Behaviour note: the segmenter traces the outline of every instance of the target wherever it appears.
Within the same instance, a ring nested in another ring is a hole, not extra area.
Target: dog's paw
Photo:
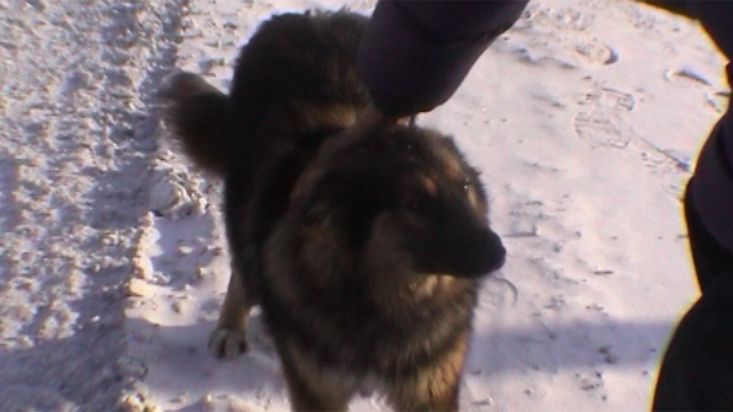
[[[211,333],[208,346],[211,353],[218,358],[223,359],[233,359],[246,352],[248,348],[244,330],[238,330],[218,327]]]

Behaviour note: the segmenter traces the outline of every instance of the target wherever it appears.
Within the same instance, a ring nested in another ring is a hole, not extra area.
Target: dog
[[[169,102],[166,118],[175,136],[196,163],[223,178],[225,223],[232,259],[232,274],[218,324],[208,343],[215,356],[230,358],[246,351],[246,320],[251,307],[259,304],[282,365],[293,410],[346,410],[350,399],[366,381],[374,382],[395,410],[458,410],[459,385],[471,334],[471,324],[481,279],[502,266],[506,253],[498,236],[489,228],[487,198],[476,170],[466,162],[451,138],[429,129],[388,123],[362,129],[355,128],[356,119],[371,107],[369,95],[355,73],[354,60],[366,17],[344,11],[276,15],[261,25],[240,53],[228,96],[192,73],[178,73],[169,80],[164,94]]]

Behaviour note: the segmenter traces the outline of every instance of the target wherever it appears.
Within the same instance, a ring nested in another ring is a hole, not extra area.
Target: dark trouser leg
[[[726,270],[733,275],[733,253],[721,246],[705,227],[699,213],[692,204],[690,186],[695,183],[691,181],[688,186],[684,201],[684,211],[688,229],[689,241],[697,277],[700,290],[704,293],[709,289],[717,275]],[[729,206],[733,209],[733,204]]]
[[[700,156],[695,175],[688,185],[685,197],[685,214],[695,268],[702,295],[685,316],[676,329],[665,354],[661,368],[652,407],[654,411],[692,411],[733,410],[733,247],[731,243],[731,225],[733,221],[733,163],[730,150],[733,143],[733,125],[730,109],[713,131]]]
[[[733,253],[722,247],[706,229],[691,199],[693,180],[689,183],[685,199],[685,214],[693,258],[698,281],[703,294],[683,318],[675,331],[665,354],[660,371],[652,410],[657,411],[680,411],[733,410]]]
[[[709,284],[709,290],[698,300],[684,317],[675,332],[665,355],[658,379],[654,402],[652,407],[653,411],[714,411],[733,410],[733,273],[723,272]]]

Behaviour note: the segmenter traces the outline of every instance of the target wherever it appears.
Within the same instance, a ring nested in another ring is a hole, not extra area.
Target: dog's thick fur
[[[396,410],[457,410],[459,381],[470,336],[480,277],[501,266],[505,252],[498,237],[488,228],[486,198],[476,172],[466,163],[451,140],[433,131],[396,125],[356,131],[349,128],[370,103],[366,91],[356,77],[353,62],[366,18],[343,11],[335,13],[285,14],[265,22],[240,54],[230,95],[224,95],[193,74],[183,73],[173,76],[164,93],[171,100],[167,119],[193,159],[224,178],[226,227],[232,256],[232,275],[217,330],[211,336],[210,347],[218,356],[235,356],[246,349],[245,324],[250,307],[259,303],[283,365],[294,410],[345,410],[352,395],[366,379],[374,380]]]

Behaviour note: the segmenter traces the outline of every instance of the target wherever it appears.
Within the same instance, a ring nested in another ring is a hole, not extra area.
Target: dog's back
[[[367,93],[357,78],[354,67],[357,46],[366,21],[363,16],[343,11],[336,13],[320,12],[278,15],[264,23],[241,51],[229,94],[225,95],[194,74],[181,72],[171,78],[165,88],[164,96],[169,98],[168,121],[190,156],[201,166],[220,174],[252,175],[259,168],[261,159],[271,157],[273,151],[278,153],[296,146],[318,146],[323,137],[351,125],[368,100]]]

